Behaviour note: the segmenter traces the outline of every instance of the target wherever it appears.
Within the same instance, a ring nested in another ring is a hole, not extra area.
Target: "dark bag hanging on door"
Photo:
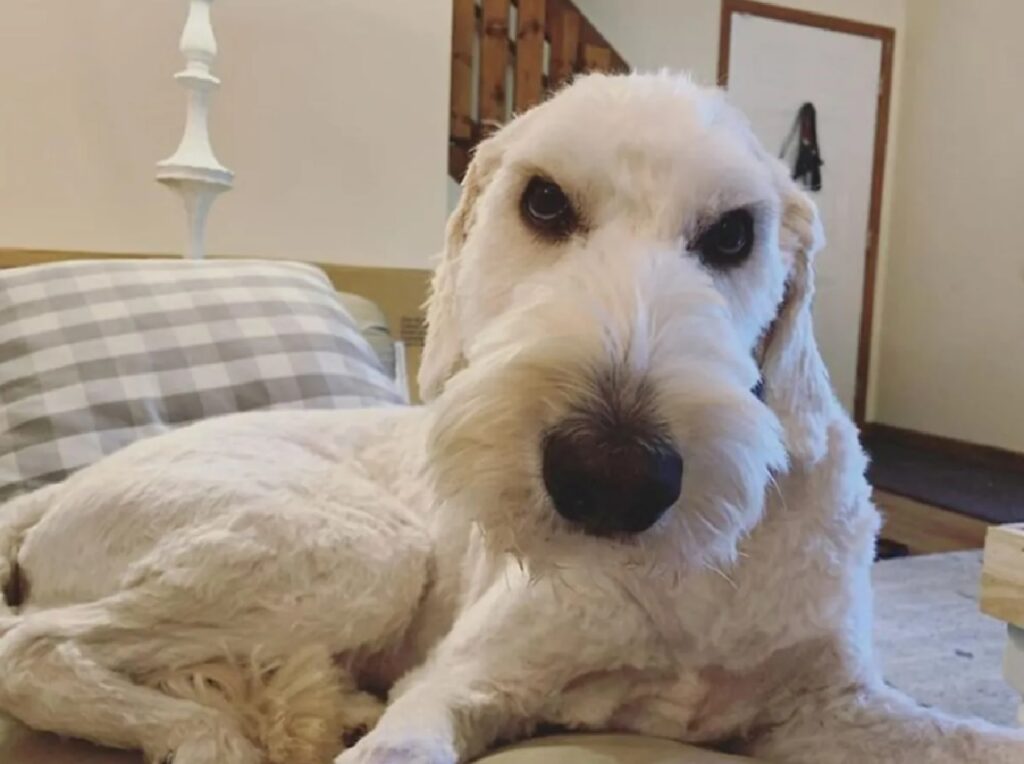
[[[780,158],[784,159],[794,137],[799,136],[797,151],[792,174],[793,179],[804,184],[804,186],[813,191],[820,191],[822,183],[820,167],[825,163],[821,158],[816,129],[816,110],[812,103],[807,102],[800,107],[794,124],[782,147]]]

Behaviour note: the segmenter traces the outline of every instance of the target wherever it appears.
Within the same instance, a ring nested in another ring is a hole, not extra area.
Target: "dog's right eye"
[[[571,233],[577,226],[576,214],[568,197],[556,183],[540,177],[532,177],[523,192],[520,205],[522,214],[526,222],[539,233],[555,238],[561,238]]]

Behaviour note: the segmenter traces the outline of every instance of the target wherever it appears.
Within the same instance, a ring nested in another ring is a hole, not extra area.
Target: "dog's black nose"
[[[558,514],[594,535],[605,536],[640,533],[650,527],[679,499],[684,462],[678,452],[663,439],[648,439],[642,436],[612,432],[603,433],[578,426],[564,426],[549,433],[543,444],[543,477],[546,489]]]

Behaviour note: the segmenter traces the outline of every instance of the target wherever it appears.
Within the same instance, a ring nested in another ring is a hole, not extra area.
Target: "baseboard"
[[[879,423],[869,423],[863,426],[864,439],[869,442],[874,437],[896,443],[937,453],[946,454],[976,465],[1005,470],[1024,472],[1024,454],[996,447],[978,444]]]

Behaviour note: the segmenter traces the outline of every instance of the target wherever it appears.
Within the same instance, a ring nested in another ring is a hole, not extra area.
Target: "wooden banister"
[[[476,31],[475,0],[454,0],[452,49],[450,86],[451,90],[450,135],[452,139],[468,141],[473,138],[474,124],[472,113],[473,61],[473,50]]]
[[[485,135],[491,127],[499,125],[505,121],[507,110],[506,79],[510,56],[509,44],[510,0],[482,0],[482,34],[480,48],[479,83],[479,117],[478,122]]]
[[[580,31],[582,16],[574,7],[569,7],[558,0],[551,0],[547,17],[550,34],[549,82],[552,91],[566,82],[578,71],[580,37]]]
[[[458,181],[463,178],[473,147],[494,129],[510,119],[514,113],[529,109],[578,73],[589,71],[627,71],[629,66],[571,0],[453,0],[449,159],[449,174]]]
[[[524,111],[540,101],[544,91],[544,80],[545,10],[546,0],[518,0],[518,29],[515,59],[514,96],[514,108],[516,112]]]

